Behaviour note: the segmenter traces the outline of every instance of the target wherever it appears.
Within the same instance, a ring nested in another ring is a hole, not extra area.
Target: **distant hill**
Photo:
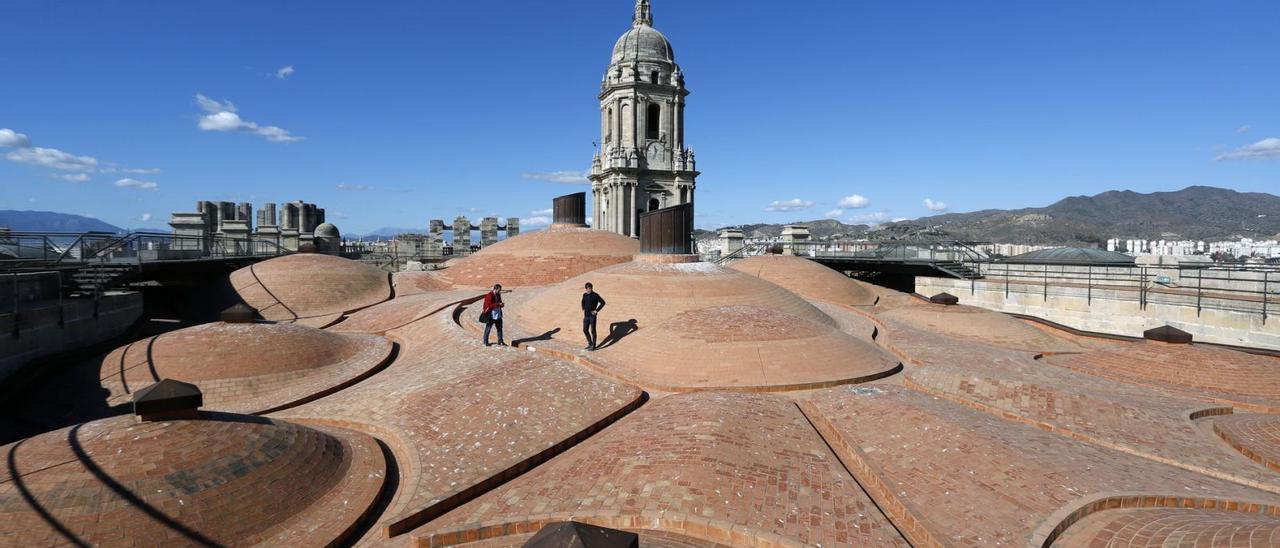
[[[90,231],[123,232],[123,229],[97,219],[78,215],[44,211],[34,211],[0,210],[0,227],[6,227],[14,231],[47,232],[86,232]]]
[[[846,225],[830,220],[809,222],[814,238],[827,238],[828,234],[844,232],[851,236],[877,239],[936,238],[990,241],[1001,243],[1101,246],[1107,239],[1230,240],[1241,238],[1270,239],[1280,234],[1280,197],[1264,193],[1245,193],[1215,187],[1193,186],[1178,191],[1143,194],[1131,191],[1109,191],[1093,196],[1068,197],[1048,206],[1010,210],[990,209],[967,213],[951,213],[880,225],[874,229],[860,225]],[[753,234],[772,236],[780,234],[783,225],[748,225],[743,227],[749,238]]]

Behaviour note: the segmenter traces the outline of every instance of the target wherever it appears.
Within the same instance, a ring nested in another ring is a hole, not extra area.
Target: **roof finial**
[[[633,20],[633,26],[652,26],[653,21],[652,18],[649,0],[637,0],[635,8],[635,12]]]

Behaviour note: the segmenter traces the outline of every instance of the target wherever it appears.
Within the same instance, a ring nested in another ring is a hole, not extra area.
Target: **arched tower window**
[[[654,211],[660,208],[660,201],[656,198],[650,198],[648,205],[648,211]]]
[[[604,142],[608,143],[612,141],[612,135],[613,127],[615,123],[613,113],[613,109],[610,107],[607,112],[607,117],[606,132]]]
[[[650,139],[655,140],[659,138],[659,132],[661,113],[661,106],[655,103],[649,103],[646,115],[646,139]]]

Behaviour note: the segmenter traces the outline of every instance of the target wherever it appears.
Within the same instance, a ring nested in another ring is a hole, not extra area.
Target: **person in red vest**
[[[496,343],[501,346],[505,346],[503,331],[503,304],[501,296],[502,285],[496,283],[491,292],[485,294],[483,302],[483,309],[481,314],[481,318],[485,325],[483,333],[483,342],[485,346],[490,346],[490,332],[492,327],[496,326],[498,342]]]

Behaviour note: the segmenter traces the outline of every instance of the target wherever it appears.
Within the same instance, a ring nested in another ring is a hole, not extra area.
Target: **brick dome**
[[[319,327],[330,324],[342,315],[387,300],[392,296],[389,273],[359,262],[323,254],[293,254],[272,259],[237,270],[230,275],[232,285],[241,298],[260,313],[263,318],[275,321],[298,321]]]
[[[75,544],[99,545],[176,543],[186,545],[327,545],[347,539],[372,506],[384,482],[386,462],[374,439],[346,430],[305,426],[255,417],[204,412],[201,419],[138,423],[133,416],[112,417],[50,432],[0,448],[10,463],[0,474],[0,540],[20,546]]]
[[[586,357],[607,373],[649,388],[673,391],[721,389],[790,389],[831,385],[877,378],[895,371],[899,362],[873,345],[841,332],[832,318],[798,296],[773,283],[710,263],[667,263],[633,262],[608,267],[558,284],[529,299],[527,303],[507,307],[511,324],[528,333],[543,333],[559,328],[556,338],[575,343],[582,341],[580,300],[583,284],[590,281],[608,303],[597,322],[602,349]],[[617,331],[616,341],[610,341],[610,332]]]
[[[245,324],[210,323],[155,336],[120,347],[108,354],[101,364],[100,377],[102,385],[111,392],[110,404],[127,402],[133,393],[166,377],[195,384],[203,391],[207,408],[226,411],[256,413],[293,403],[350,383],[377,369],[391,357],[393,344],[379,336],[330,332],[294,324]]]
[[[639,251],[639,243],[634,239],[610,232],[569,226],[556,226],[546,230],[521,234],[494,244],[469,257],[455,260],[444,270],[439,272],[440,277],[459,287],[490,287],[497,282],[508,288],[551,285],[599,268],[630,261]]]
[[[777,284],[806,298],[856,306],[870,305],[875,303],[876,297],[871,291],[859,283],[833,270],[808,259],[794,256],[774,255],[761,255],[729,263],[730,268],[752,275]]]

